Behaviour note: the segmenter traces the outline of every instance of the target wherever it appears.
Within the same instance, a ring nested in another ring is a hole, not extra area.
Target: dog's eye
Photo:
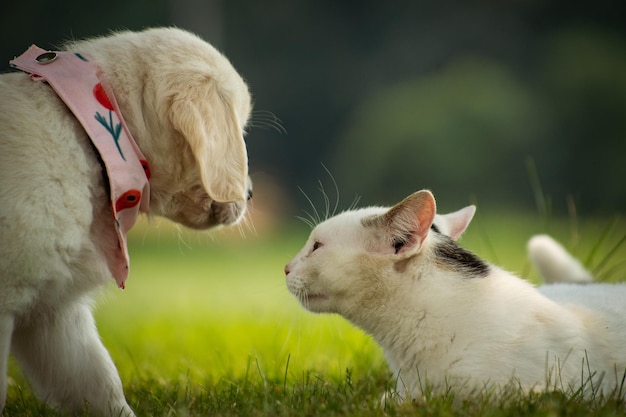
[[[322,243],[321,243],[317,241],[315,241],[313,246],[312,251],[316,251],[318,249],[322,246]]]

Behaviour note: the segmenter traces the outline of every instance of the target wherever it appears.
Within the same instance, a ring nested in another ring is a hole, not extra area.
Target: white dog
[[[104,415],[134,415],[125,398],[117,371],[97,332],[91,310],[91,298],[98,287],[113,281],[110,252],[118,250],[109,185],[101,160],[81,125],[49,85],[32,79],[24,71],[0,75],[0,415],[5,404],[8,356],[12,353],[42,399],[68,410],[78,410],[88,402],[91,411]],[[128,129],[149,165],[149,212],[198,229],[235,223],[243,217],[250,192],[246,151],[243,134],[251,109],[251,99],[246,84],[223,55],[194,35],[178,29],[161,28],[137,32],[120,32],[109,36],[70,43],[64,49],[98,64],[100,76],[110,87]]]

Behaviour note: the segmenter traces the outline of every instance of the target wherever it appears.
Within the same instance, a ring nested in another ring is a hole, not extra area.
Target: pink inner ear
[[[417,233],[420,245],[428,234],[434,220],[436,213],[436,209],[434,197],[429,193],[421,202],[421,203],[417,208],[417,224],[418,226]]]
[[[395,253],[401,253],[418,250],[428,234],[436,213],[436,207],[434,198],[430,192],[425,190],[414,193],[390,209],[386,214],[393,242],[402,241],[406,243]]]
[[[447,214],[450,227],[450,237],[452,240],[456,241],[466,229],[471,221],[475,213],[476,209],[475,205],[471,205],[464,208],[453,213]]]

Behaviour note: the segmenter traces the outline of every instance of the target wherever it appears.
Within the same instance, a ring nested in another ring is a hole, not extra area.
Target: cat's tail
[[[527,248],[530,259],[539,274],[546,283],[555,283],[559,282],[574,283],[589,283],[593,281],[593,275],[587,270],[583,266],[580,261],[567,252],[563,246],[547,235],[536,235],[531,238],[528,243]]]

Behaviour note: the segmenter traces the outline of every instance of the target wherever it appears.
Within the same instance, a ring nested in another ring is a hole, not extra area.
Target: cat
[[[427,394],[447,393],[450,389],[461,398],[486,387],[504,387],[513,384],[524,391],[553,389],[590,395],[622,393],[626,368],[626,284],[553,284],[538,288],[512,274],[486,262],[455,242],[469,224],[475,210],[472,206],[450,215],[437,215],[435,199],[430,191],[422,189],[390,208],[372,207],[343,212],[315,226],[302,250],[285,266],[287,287],[307,310],[318,313],[337,313],[372,335],[380,346],[397,381],[395,397],[425,402]]]

